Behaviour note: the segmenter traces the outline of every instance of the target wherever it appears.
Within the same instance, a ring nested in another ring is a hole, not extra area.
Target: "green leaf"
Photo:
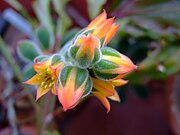
[[[96,17],[100,12],[102,8],[102,7],[106,2],[106,0],[87,0],[88,8],[89,17],[92,19]]]
[[[74,38],[74,36],[81,30],[78,28],[74,28],[72,29],[65,34],[64,37],[61,42],[62,45],[66,44],[66,43]]]
[[[43,27],[40,27],[36,30],[36,34],[37,38],[41,45],[43,50],[47,50],[51,49],[54,44],[54,36],[53,35],[47,28]]]
[[[52,0],[52,3],[57,14],[58,14],[59,18],[56,25],[56,35],[59,37],[65,36],[64,35],[69,27],[71,26],[72,22],[70,18],[66,12],[65,9],[65,7],[69,0]]]
[[[41,54],[42,54],[42,53],[35,43],[31,41],[25,40],[24,40],[20,42],[18,48],[18,53],[20,57],[26,61],[33,61],[35,57],[36,57]]]
[[[36,14],[36,15],[43,26],[47,28],[49,31],[53,32],[54,29],[53,26],[52,18],[50,14],[50,0],[36,0],[38,1],[34,1],[33,6],[34,10]]]
[[[34,76],[36,73],[33,68],[31,63],[30,65],[28,65],[24,68],[23,75],[25,80],[26,80]]]

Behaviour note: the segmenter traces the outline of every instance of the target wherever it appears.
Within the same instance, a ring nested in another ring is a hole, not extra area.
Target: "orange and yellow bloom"
[[[65,66],[61,71],[59,77],[59,84],[57,88],[57,90],[58,98],[63,107],[64,111],[65,111],[68,109],[70,109],[76,106],[82,96],[84,95],[86,96],[89,92],[90,94],[91,89],[92,89],[89,83],[91,83],[89,79],[88,71],[85,69],[76,68],[71,66]]]
[[[51,58],[49,59],[41,62],[37,62],[34,64],[33,65],[34,70],[38,73],[35,75],[30,79],[23,83],[26,83],[24,84],[37,85],[38,87],[38,88],[36,96],[36,100],[37,100],[42,96],[48,92],[49,90],[53,91],[51,92],[56,95],[56,88],[55,88],[59,70],[63,67],[63,62],[53,63],[53,58]]]
[[[93,36],[100,38],[98,39],[103,39],[104,37],[104,43],[103,41],[102,46],[108,45],[107,44],[114,36],[118,29],[120,25],[118,25],[115,23],[114,22],[114,17],[107,19],[107,15],[105,11],[98,16],[87,26],[86,31],[91,31]]]
[[[110,81],[104,81],[99,79],[93,78],[92,78],[94,90],[92,92],[102,103],[106,108],[108,113],[110,110],[110,104],[107,98],[108,98],[114,101],[120,102],[120,98],[118,94],[115,89],[115,86],[121,86],[126,84],[128,82],[126,81],[121,79]]]
[[[36,57],[35,64],[32,65],[37,74],[27,81],[25,82],[26,84],[37,85],[38,87],[36,98],[36,101],[50,90],[51,90],[53,94],[57,96],[62,106],[64,111],[75,107],[79,102],[82,98],[87,96],[91,93],[99,99],[106,108],[108,113],[110,110],[110,104],[108,99],[120,102],[120,98],[118,94],[115,89],[115,87],[124,85],[128,82],[122,79],[122,78],[137,68],[129,58],[112,48],[106,46],[114,36],[117,31],[119,27],[114,21],[114,17],[108,19],[105,11],[95,18],[84,30],[77,34],[73,40],[69,44],[58,53],[52,56],[47,59],[38,61]]]

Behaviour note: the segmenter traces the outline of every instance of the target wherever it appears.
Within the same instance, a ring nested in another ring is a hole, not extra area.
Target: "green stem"
[[[21,83],[22,81],[23,83],[23,78],[22,73],[19,68],[19,66],[18,66],[10,52],[9,53],[8,49],[5,44],[1,36],[0,37],[0,50],[7,61],[10,65],[15,74]],[[26,90],[27,95],[32,104],[35,108],[36,110],[38,107],[31,92],[29,91],[31,90],[28,90],[27,86],[24,86],[24,87]]]

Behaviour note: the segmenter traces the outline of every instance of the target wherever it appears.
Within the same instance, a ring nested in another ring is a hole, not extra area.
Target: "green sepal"
[[[108,47],[105,47],[101,48],[102,55],[112,56],[119,57],[120,57],[120,53],[116,50],[112,48]]]
[[[69,77],[69,76],[74,75],[76,75],[76,78],[74,84],[75,82],[75,89],[76,89],[82,85],[87,82],[88,78],[89,74],[88,76],[88,71],[85,69],[81,69],[76,67],[70,66],[65,66],[61,71],[59,75],[59,80],[63,87],[64,86],[65,86],[66,83]],[[71,71],[74,70],[76,71],[76,74],[72,74]]]
[[[86,83],[86,84],[82,98],[87,96],[91,93],[93,85],[93,83],[90,77],[89,77]]]
[[[51,56],[51,66],[54,66],[62,62],[63,61],[63,57],[59,54],[57,53]]]
[[[63,87],[64,86],[65,86],[67,80],[73,67],[71,66],[65,66],[61,71],[58,78],[59,78],[59,80]]]
[[[119,67],[120,66],[115,63],[104,59],[103,60],[103,56],[107,56],[120,57],[120,56],[119,52],[112,48],[108,47],[105,47],[101,48],[102,55],[102,59],[92,67],[94,74],[97,78],[104,80],[110,80],[115,78],[119,75],[118,74],[114,74],[108,73],[106,71],[115,69]]]
[[[37,45],[33,42],[28,40],[24,40],[19,42],[18,50],[18,54],[20,57],[21,58],[26,61],[33,61],[35,57],[40,56],[38,55],[42,54],[41,50],[39,49]]]
[[[99,48],[95,48],[94,58],[91,64],[92,65],[96,64],[96,63],[100,62],[101,58],[102,58],[102,54],[100,49]]]
[[[34,63],[42,62],[48,60],[50,57],[46,55],[40,55],[35,58],[34,59]]]
[[[118,68],[118,65],[110,61],[109,61],[102,59],[100,59],[102,60],[93,66],[93,70],[97,70],[98,71],[103,72],[103,70],[109,70],[113,69]]]
[[[85,53],[84,54],[81,58],[77,59],[76,60],[76,55],[80,47],[75,45],[70,48],[68,53],[69,57],[73,59],[78,67],[83,68],[87,68],[91,63],[91,61],[88,55]]]
[[[118,74],[117,74],[103,73],[99,71],[95,70],[93,70],[94,72],[95,77],[99,79],[107,81],[108,80],[112,80],[118,76]]]
[[[81,58],[77,59],[76,60],[76,55],[80,47],[75,45],[71,47],[68,52],[68,56],[74,60],[77,66],[81,68],[84,68],[93,67],[91,66],[97,63],[101,60],[102,55],[100,50],[99,48],[95,48],[94,53],[93,59],[92,61],[86,53],[84,53],[84,54]]]

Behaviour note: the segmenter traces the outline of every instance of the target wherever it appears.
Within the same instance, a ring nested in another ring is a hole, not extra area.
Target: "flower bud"
[[[59,101],[62,105],[65,112],[68,109],[70,109],[76,106],[80,99],[81,98],[88,95],[91,92],[92,88],[92,82],[90,78],[87,70],[86,69],[82,69],[70,66],[65,66],[61,71],[59,75],[59,83],[57,89],[58,97]]]
[[[95,37],[90,34],[89,33],[86,37],[86,35],[82,35],[78,36],[76,40],[75,41],[74,45],[69,49],[69,56],[74,59],[77,63],[78,66],[82,68],[86,68],[91,65],[97,63],[100,59],[101,55],[100,48],[100,43],[99,39]]]
[[[135,69],[136,67],[129,58],[113,49],[108,47],[104,47],[101,49],[102,53],[102,59],[98,63],[93,66],[93,70],[96,77],[100,79],[107,80],[115,79],[117,77],[121,75],[124,75],[129,73]]]

